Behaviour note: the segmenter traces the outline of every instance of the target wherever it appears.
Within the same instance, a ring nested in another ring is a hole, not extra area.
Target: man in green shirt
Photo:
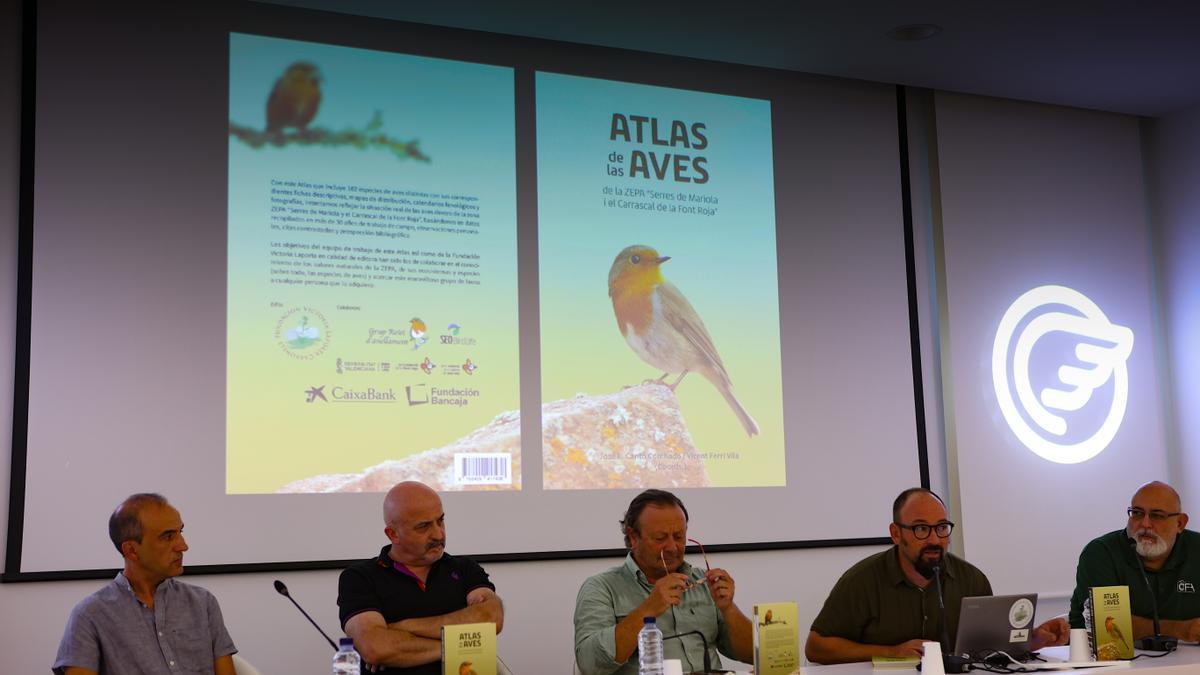
[[[804,650],[809,661],[827,664],[869,660],[875,656],[920,657],[924,641],[941,641],[943,612],[939,608],[934,582],[934,566],[940,569],[949,645],[942,645],[945,653],[954,648],[962,597],[992,595],[990,583],[979,569],[946,551],[954,524],[948,520],[944,503],[935,493],[922,488],[911,488],[901,493],[893,503],[893,515],[889,530],[894,545],[855,564],[839,579],[812,625]],[[1070,632],[1064,620],[1053,619],[1034,629],[1033,648],[1065,642]]]
[[[672,493],[660,490],[647,490],[635,497],[621,522],[628,554],[622,564],[586,579],[578,593],[574,615],[576,664],[583,675],[634,674],[638,673],[637,638],[645,617],[654,617],[665,636],[700,631],[708,645],[714,669],[720,665],[717,649],[739,661],[753,662],[753,630],[751,622],[734,603],[734,581],[725,569],[698,569],[684,561],[688,515],[683,503]],[[685,673],[703,669],[704,649],[700,636],[689,635],[664,642],[664,659],[682,659]]]
[[[1150,482],[1138,489],[1131,499],[1126,527],[1100,536],[1086,545],[1079,558],[1077,569],[1077,584],[1071,600],[1069,619],[1072,627],[1084,628],[1082,609],[1089,587],[1124,585],[1129,587],[1134,638],[1154,635],[1152,620],[1155,600],[1160,620],[1160,633],[1192,642],[1200,640],[1200,534],[1186,529],[1188,515],[1182,511],[1180,497],[1172,487],[1162,482]]]

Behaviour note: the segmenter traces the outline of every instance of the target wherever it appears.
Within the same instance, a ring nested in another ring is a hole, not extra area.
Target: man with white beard
[[[1076,587],[1071,600],[1069,620],[1072,628],[1084,628],[1082,609],[1089,587],[1127,585],[1130,592],[1134,639],[1154,634],[1152,619],[1155,599],[1160,620],[1160,633],[1191,642],[1200,642],[1200,534],[1186,529],[1188,515],[1182,511],[1180,496],[1170,485],[1155,481],[1141,486],[1131,499],[1126,527],[1094,539],[1085,546],[1078,561]]]

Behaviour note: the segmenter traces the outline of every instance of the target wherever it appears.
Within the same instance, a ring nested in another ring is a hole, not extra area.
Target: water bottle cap
[[[346,647],[348,646],[352,648],[354,647],[353,639],[348,637],[343,637],[339,639],[339,647]]]
[[[652,616],[646,616],[648,617],[644,617],[643,621],[644,625],[649,624],[656,624],[656,617]]]

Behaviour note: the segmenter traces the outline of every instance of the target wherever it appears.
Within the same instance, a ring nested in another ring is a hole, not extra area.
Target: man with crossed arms
[[[445,517],[438,493],[419,482],[400,482],[387,493],[384,502],[384,532],[390,541],[377,557],[351,565],[340,575],[338,601],[340,619],[345,633],[353,639],[357,650],[374,672],[414,675],[441,675],[441,628],[446,625],[494,622],[498,634],[503,626],[503,606],[486,572],[471,559],[446,553]]]

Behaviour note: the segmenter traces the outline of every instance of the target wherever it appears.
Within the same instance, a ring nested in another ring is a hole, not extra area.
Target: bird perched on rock
[[[311,63],[301,61],[291,64],[275,83],[267,102],[266,115],[267,119],[266,132],[270,134],[278,134],[288,128],[303,130],[316,117],[321,99],[320,83],[321,75],[316,66]]]
[[[662,382],[670,373],[679,372],[679,377],[669,386],[673,391],[687,373],[694,371],[699,372],[716,387],[736,415],[749,436],[759,433],[758,425],[733,394],[731,381],[706,327],[692,306],[679,290],[664,279],[660,267],[671,257],[660,256],[655,249],[640,244],[623,249],[613,262],[608,279],[608,287],[618,325],[630,348],[645,362],[663,371]]]

